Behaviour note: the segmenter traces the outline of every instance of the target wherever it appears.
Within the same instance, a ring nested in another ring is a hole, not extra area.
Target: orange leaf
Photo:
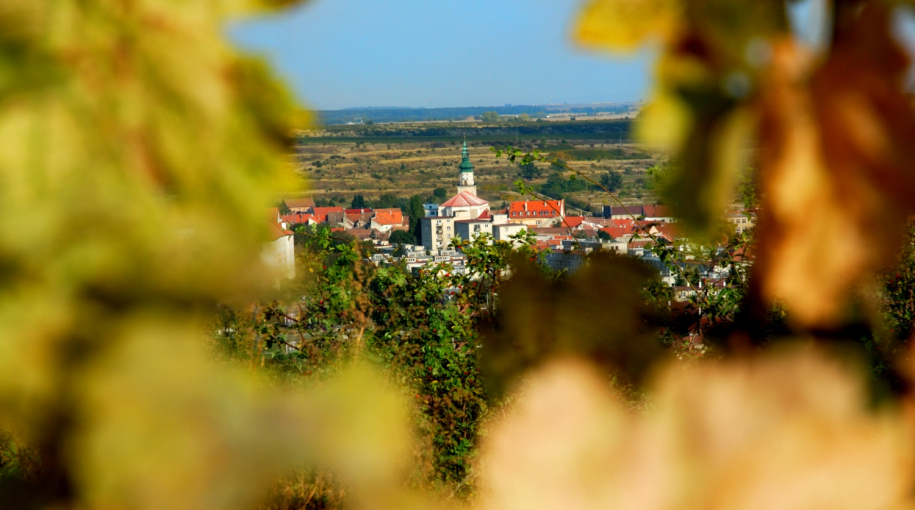
[[[915,212],[915,176],[908,169],[914,159],[915,119],[901,85],[908,60],[889,33],[889,12],[879,5],[872,5],[852,24],[847,33],[839,33],[835,47],[828,61],[807,80],[811,62],[790,43],[777,45],[761,93],[762,190],[763,198],[757,270],[763,295],[770,300],[783,299],[796,320],[807,327],[835,325],[846,305],[850,291],[873,271],[892,261],[900,242],[906,216]]]

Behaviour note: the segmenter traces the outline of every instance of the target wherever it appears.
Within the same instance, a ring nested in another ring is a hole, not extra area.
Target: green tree
[[[409,244],[414,245],[416,244],[416,240],[410,232],[401,230],[395,230],[390,234],[389,241],[393,244]]]
[[[541,177],[543,172],[541,168],[537,167],[533,162],[528,162],[520,164],[521,176],[522,178],[529,181],[537,178]]]
[[[421,197],[417,195],[413,195],[410,200],[408,212],[407,213],[409,217],[410,225],[410,232],[416,242],[419,243],[421,236],[421,224],[420,219],[425,216],[425,211]]]
[[[483,112],[481,116],[483,122],[488,123],[493,123],[498,122],[499,118],[499,114],[495,111],[490,111],[486,112]]]
[[[447,197],[447,190],[444,188],[439,187],[434,189],[433,193],[433,197],[435,200],[444,201]]]
[[[609,171],[605,174],[601,175],[600,181],[602,186],[609,192],[614,192],[618,190],[622,185],[623,180],[621,175],[618,173],[613,171]]]
[[[356,194],[353,198],[351,204],[351,209],[359,209],[366,208],[366,200],[362,194]]]

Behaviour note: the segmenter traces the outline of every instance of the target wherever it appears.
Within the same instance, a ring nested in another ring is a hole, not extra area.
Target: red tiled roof
[[[396,208],[389,209],[379,209],[375,211],[375,215],[373,219],[376,223],[383,225],[401,225],[403,222],[403,215],[401,210]]]
[[[450,199],[439,206],[440,208],[445,207],[459,207],[480,206],[488,204],[488,202],[467,191],[462,191]]]
[[[347,216],[354,214],[370,213],[373,210],[370,208],[358,208],[354,209],[345,209],[344,211]]]
[[[512,202],[509,208],[509,218],[542,217],[559,217],[562,210],[563,200],[554,200],[552,201],[534,201]]]
[[[632,230],[624,227],[605,227],[600,229],[601,232],[604,232],[616,239],[633,233]]]
[[[296,213],[292,214],[282,215],[282,221],[291,224],[304,224],[309,222],[307,221],[314,219],[314,215],[310,214],[302,213]]]
[[[338,206],[339,207],[315,207],[313,211],[316,220],[320,223],[326,223],[328,214],[333,213],[343,213],[343,208]]]
[[[534,233],[542,235],[569,235],[570,233],[568,227],[533,227],[529,229]]]
[[[578,227],[584,222],[585,218],[581,216],[567,216],[563,218],[562,225],[563,226],[574,228]]]
[[[317,215],[321,214],[325,215],[332,212],[344,212],[343,208],[338,206],[332,207],[314,207],[314,214]]]
[[[293,235],[293,232],[283,229],[278,223],[270,222],[269,232],[270,234],[271,240],[276,240],[280,238],[285,236],[289,236]]]
[[[678,228],[676,224],[670,223],[658,223],[652,225],[657,229],[659,233],[670,240],[672,240],[679,237]]]
[[[673,217],[672,211],[670,207],[665,205],[645,205],[642,207],[644,216],[649,217]]]
[[[489,210],[485,210],[480,216],[476,219],[485,220],[491,219],[491,215]]]
[[[618,227],[633,228],[636,224],[635,220],[630,218],[628,219],[609,219],[608,221],[613,225]]]

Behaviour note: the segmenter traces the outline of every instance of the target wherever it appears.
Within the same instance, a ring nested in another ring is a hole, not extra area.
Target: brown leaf
[[[902,88],[902,78],[909,61],[889,33],[889,12],[874,4],[864,11],[847,34],[842,34],[829,60],[808,80],[806,74],[812,63],[791,43],[776,45],[770,70],[763,85],[760,105],[763,118],[761,127],[763,211],[760,224],[759,257],[756,269],[763,295],[770,300],[784,299],[793,317],[804,326],[827,326],[835,324],[844,310],[850,291],[873,271],[892,261],[901,240],[906,216],[915,212],[915,176],[910,169],[915,157],[915,118]]]
[[[652,333],[651,312],[639,292],[652,273],[643,263],[623,257],[613,256],[591,256],[583,267],[566,280],[555,282],[548,281],[530,265],[518,264],[516,274],[500,291],[501,310],[493,328],[486,332],[482,362],[488,381],[497,389],[524,370],[539,363],[552,354],[579,354],[594,360],[630,381],[637,381],[663,353]]]
[[[532,373],[512,409],[494,427],[483,448],[481,461],[485,507],[500,510],[617,509],[750,510],[778,508],[783,510],[904,508],[910,503],[912,456],[903,418],[897,413],[868,411],[860,382],[849,367],[806,348],[790,353],[744,360],[667,367],[654,386],[652,406],[644,415],[627,416],[596,371],[578,362],[560,360]]]

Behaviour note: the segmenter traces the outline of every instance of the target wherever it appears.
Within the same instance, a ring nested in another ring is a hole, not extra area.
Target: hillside
[[[491,128],[458,129],[453,127],[433,128],[411,125],[359,126],[357,130],[345,131],[341,129],[300,134],[296,154],[297,171],[308,180],[309,195],[319,200],[332,200],[338,204],[348,204],[356,193],[371,200],[387,193],[401,198],[417,194],[426,199],[437,188],[443,188],[449,196],[454,193],[460,160],[460,145],[466,132],[479,195],[498,207],[502,202],[520,199],[512,183],[521,177],[521,169],[504,159],[497,159],[490,148],[511,145],[526,150],[538,149],[550,156],[562,158],[573,168],[596,180],[609,171],[619,172],[624,180],[619,196],[626,202],[654,201],[655,196],[644,171],[659,161],[660,153],[620,139],[619,132],[628,132],[628,123],[614,122],[588,126],[586,122],[568,122],[545,126],[495,126]],[[586,190],[566,193],[565,197],[582,205],[596,206],[611,203],[611,199],[601,192]],[[536,164],[542,173],[529,184],[544,184],[553,172],[548,164]],[[550,137],[545,134],[547,129],[566,131],[570,134]],[[506,137],[512,128],[517,130],[516,137]]]

